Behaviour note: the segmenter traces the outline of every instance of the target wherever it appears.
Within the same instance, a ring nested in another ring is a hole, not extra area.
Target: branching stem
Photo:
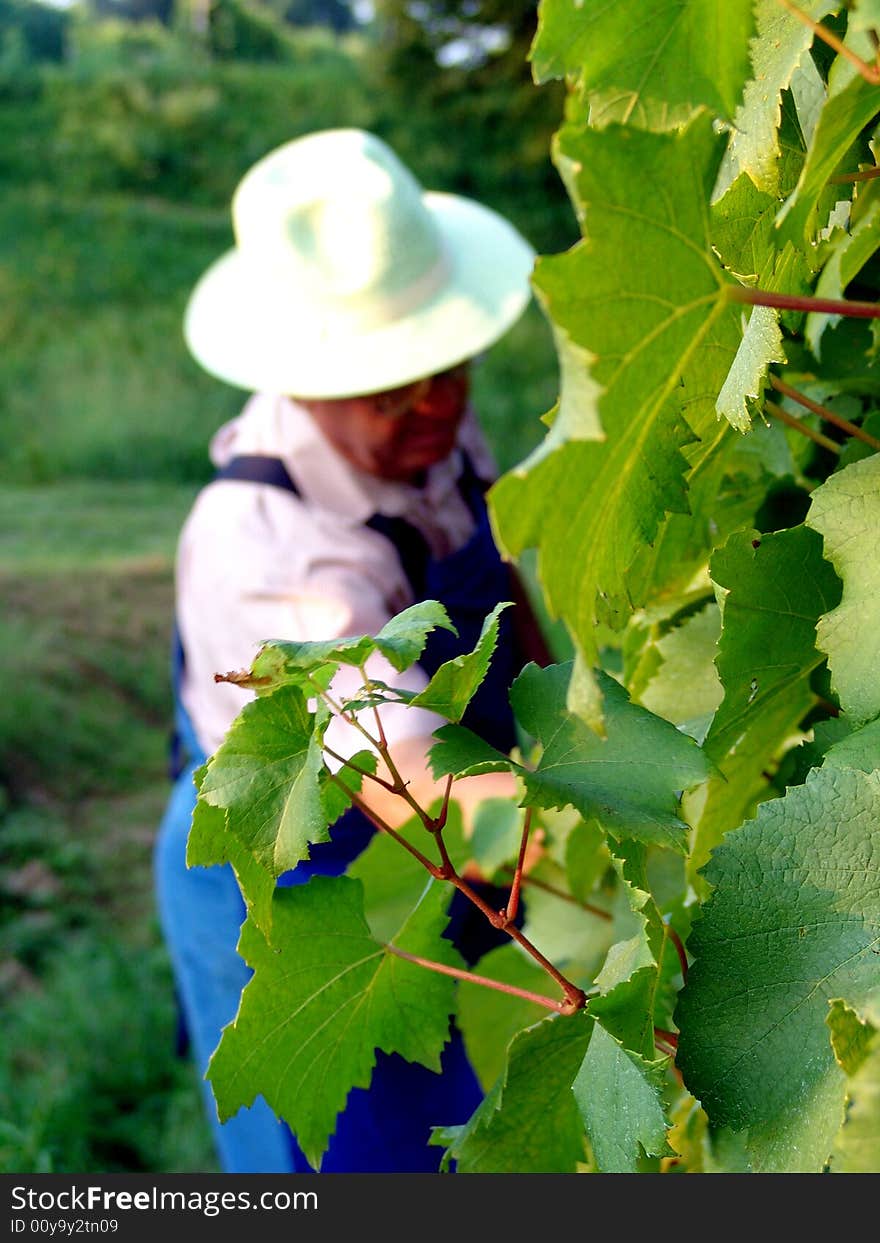
[[[839,174],[828,179],[828,184],[849,184],[872,180],[880,176],[880,166],[871,168],[851,173]]]
[[[533,1002],[557,1013],[567,1012],[566,1003],[480,975],[407,953],[388,943],[385,948],[391,953],[401,958],[445,975],[487,987]]]
[[[503,913],[511,921],[515,919],[519,906],[519,899],[525,860],[532,819],[532,810],[529,806],[525,812],[519,854],[507,905]]]
[[[731,301],[788,310],[834,314],[852,318],[880,319],[880,304],[861,301],[841,299],[831,299],[808,296],[790,295],[736,284],[725,286],[726,296]]]
[[[686,982],[688,973],[689,966],[684,945],[679,935],[672,925],[668,923],[664,925],[666,933],[673,945],[679,958],[683,981]]]
[[[829,438],[811,428],[772,401],[765,399],[764,409],[769,413],[784,423],[821,446],[838,455],[841,451],[839,445]]]
[[[864,79],[874,85],[880,84],[880,69],[875,65],[868,64],[851,49],[831,30],[817,22],[790,0],[778,0],[778,3],[800,21],[811,29],[815,35],[850,62]]]
[[[325,743],[323,747],[324,752],[332,758],[342,763],[343,765],[364,778],[368,778],[381,786],[388,791],[393,793],[395,788],[391,783],[354,763],[351,759],[347,759]]]
[[[607,911],[590,903],[583,901],[568,893],[540,879],[525,874],[522,878],[522,883],[527,886],[533,886],[577,906],[582,909],[604,920],[611,921],[612,915]],[[504,870],[508,872],[513,872],[512,868],[508,866]]]
[[[386,833],[401,845],[425,867],[435,879],[442,879],[442,869],[432,862],[404,837],[374,813],[360,797],[352,791],[334,774],[330,774],[330,779],[341,788],[352,802],[370,821],[379,830]]]
[[[813,401],[775,376],[771,375],[770,382],[777,391],[829,422],[874,448],[880,450],[880,440],[866,432],[859,426],[847,420],[827,407]]]

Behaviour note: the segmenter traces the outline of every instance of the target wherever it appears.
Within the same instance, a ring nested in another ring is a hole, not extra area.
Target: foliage
[[[877,1022],[878,692],[876,625],[876,349],[878,232],[874,225],[875,131],[880,115],[874,5],[856,3],[835,20],[851,57],[778,0],[717,5],[704,0],[669,0],[643,21],[634,1],[543,0],[532,62],[540,76],[564,76],[569,97],[554,151],[583,235],[567,253],[541,259],[534,280],[560,351],[561,396],[544,443],[492,489],[496,533],[511,556],[535,547],[550,610],[563,619],[575,648],[574,664],[524,669],[510,692],[524,749],[504,756],[458,722],[491,644],[487,640],[436,673],[426,699],[448,715],[431,754],[435,775],[451,779],[440,809],[418,807],[405,834],[380,821],[385,836],[432,878],[424,903],[467,883],[444,842],[455,779],[504,770],[517,776],[521,843],[503,815],[484,819],[477,854],[513,878],[507,907],[490,914],[518,958],[489,955],[460,983],[462,1026],[488,1087],[478,1111],[435,1135],[459,1171],[877,1170]],[[242,867],[238,878],[254,909],[246,944],[256,974],[215,1056],[214,1088],[225,1114],[268,1090],[279,1112],[308,1132],[314,1158],[347,1086],[362,1083],[376,1048],[398,1047],[419,983],[408,978],[401,1010],[388,1003],[380,984],[411,928],[401,907],[377,939],[361,920],[350,881],[312,881],[292,900]],[[321,644],[268,643],[241,684],[258,692],[201,778],[200,827],[222,857],[230,837],[273,876],[327,833],[345,798],[362,804],[363,784],[378,780],[408,798],[372,712],[406,695],[367,679],[353,704],[329,703],[325,686],[340,662],[360,666],[385,635]],[[370,1018],[350,1040],[327,1101],[302,1103],[272,1044],[286,1024],[333,1022],[330,1012],[301,1019],[337,970],[322,948],[324,930],[345,917]],[[354,758],[345,781],[319,758],[328,710],[361,711],[360,728],[392,778]],[[424,1038],[440,1029],[459,1003],[421,961]],[[277,977],[290,918],[310,956],[306,1000]],[[442,615],[427,601],[391,623],[412,659]],[[542,826],[544,858],[533,874],[522,869],[531,824]],[[814,22],[840,6],[816,2],[801,13]],[[523,931],[511,923],[521,887],[528,917]],[[367,909],[378,869],[358,874]],[[428,935],[412,892],[413,935]],[[474,990],[493,988],[493,1003],[474,1004]],[[294,805],[298,837],[290,838],[285,813]],[[746,134],[770,138],[760,157]],[[514,1019],[498,1021],[505,993]]]

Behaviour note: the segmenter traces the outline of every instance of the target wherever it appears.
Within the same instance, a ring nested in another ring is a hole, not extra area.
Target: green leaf
[[[534,78],[539,83],[555,77],[573,77],[585,92],[625,94],[627,115],[640,104],[643,124],[665,123],[667,104],[673,107],[672,125],[683,119],[682,107],[691,112],[703,105],[725,116],[732,117],[749,71],[748,42],[755,25],[750,0],[726,0],[723,6],[715,0],[657,0],[647,8],[641,0],[610,0],[600,6],[583,4],[581,0],[541,0],[538,31],[531,53]]]
[[[654,1013],[661,981],[661,968],[666,942],[666,933],[660,914],[648,888],[645,848],[631,845],[613,861],[621,881],[621,901],[624,917],[622,927],[619,914],[615,916],[614,931],[621,938],[610,947],[605,963],[594,979],[600,994],[589,1001],[589,1013],[600,1020],[606,1029],[629,1050],[649,1059],[654,1055]]]
[[[875,1037],[868,1056],[847,1085],[849,1104],[845,1121],[837,1137],[830,1159],[830,1173],[865,1173],[876,1174],[880,1168],[880,1041]]]
[[[806,524],[824,537],[824,552],[843,581],[843,595],[839,606],[821,617],[818,627],[818,647],[827,654],[834,688],[844,711],[857,724],[880,717],[880,566],[877,559],[877,533],[880,522],[880,454],[853,463],[832,476],[813,492]]]
[[[271,932],[272,900],[276,884],[274,870],[265,868],[253,854],[227,826],[228,813],[224,808],[213,806],[200,797],[196,804],[187,843],[186,863],[188,867],[231,864],[249,915],[267,938]],[[196,787],[200,792],[208,768],[205,764],[194,775]]]
[[[747,431],[751,423],[751,417],[747,402],[759,399],[763,392],[764,383],[770,364],[786,362],[778,319],[778,313],[771,308],[758,306],[753,309],[731,369],[717,398],[716,407],[718,414],[724,417],[739,431]]]
[[[438,668],[426,687],[411,700],[411,704],[437,713],[452,722],[459,722],[473,697],[486,676],[492,654],[497,643],[500,615],[504,609],[511,607],[511,601],[498,604],[486,618],[474,650],[444,663]]]
[[[329,840],[328,821],[318,780],[323,770],[319,720],[308,709],[304,694],[291,684],[246,705],[208,765],[199,797],[214,807],[226,807],[228,829],[251,852],[263,868],[277,876],[308,857],[310,844]]]
[[[342,765],[335,775],[336,780],[331,779],[329,772],[325,772],[322,787],[322,803],[328,825],[332,825],[352,804],[351,795],[360,792],[363,779],[361,773],[346,765]],[[378,756],[370,750],[363,750],[349,757],[350,763],[367,772],[375,774]]]
[[[816,297],[841,300],[845,295],[846,288],[880,246],[880,188],[870,184],[865,194],[869,201],[862,209],[850,232],[844,232],[834,237],[830,256],[823,269],[815,289]],[[806,321],[805,339],[818,359],[821,354],[821,339],[826,328],[839,322],[840,317],[812,311]]]
[[[457,1022],[463,1036],[469,1059],[485,1091],[489,1090],[505,1067],[508,1044],[522,1029],[535,1023],[546,1016],[547,1010],[536,1003],[481,986],[463,981],[459,984]],[[555,988],[544,971],[512,943],[492,950],[481,958],[474,967],[475,973],[542,995],[555,994]]]
[[[510,799],[493,798],[482,801],[475,812],[471,841],[473,857],[483,875],[490,878],[503,865],[517,860],[523,829],[523,811]]]
[[[648,710],[673,722],[684,732],[701,742],[724,694],[714,663],[721,628],[720,612],[715,604],[710,604],[697,613],[691,615],[655,643],[654,648],[662,662],[640,696],[640,702]]]
[[[832,1045],[837,1062],[848,1076],[854,1075],[865,1060],[876,1035],[876,1030],[872,1024],[863,1018],[842,999],[838,998],[831,1002],[826,1021],[831,1032]]]
[[[880,769],[880,720],[876,720],[832,744],[825,753],[824,762],[826,766],[853,768],[865,772],[870,772]]]
[[[428,752],[428,759],[433,776],[438,780],[444,776],[466,777],[488,772],[507,771],[518,767],[514,762],[465,727],[458,725],[447,725],[435,730],[434,737],[438,740]]]
[[[530,545],[540,548],[539,570],[552,614],[563,616],[588,665],[597,663],[596,621],[621,628],[640,599],[641,584],[627,573],[639,553],[655,538],[667,512],[687,512],[685,475],[691,463],[683,450],[700,435],[697,458],[712,451],[720,434],[713,401],[729,370],[741,338],[739,311],[726,301],[724,277],[713,250],[707,204],[722,149],[708,117],[700,117],[678,135],[661,135],[614,127],[601,131],[566,126],[559,145],[584,220],[585,240],[567,254],[538,261],[535,287],[550,316],[590,358],[605,442],[564,439],[582,432],[555,425],[552,440],[494,486],[491,497],[498,534],[511,557]]]
[[[317,1168],[351,1087],[368,1087],[377,1048],[437,1070],[453,1007],[453,980],[391,954],[371,936],[363,914],[362,884],[348,878],[315,877],[305,885],[278,890],[274,900],[273,937],[271,948],[250,921],[243,928],[239,951],[255,972],[243,992],[238,1015],[225,1031],[207,1071],[223,1121],[262,1093],[272,1109],[290,1125],[309,1162]],[[404,951],[460,967],[459,955],[444,937],[446,892],[432,882],[393,942]]]
[[[838,94],[830,96],[824,107],[798,183],[778,214],[780,242],[789,241],[802,248],[818,229],[817,210],[820,198],[828,181],[862,130],[878,113],[877,88],[858,75]],[[840,198],[849,197],[842,192]]]
[[[541,669],[529,664],[511,688],[511,699],[518,721],[543,744],[543,753],[535,771],[521,770],[528,801],[545,808],[574,806],[586,820],[595,819],[614,837],[659,843],[685,852],[687,827],[678,814],[680,792],[705,780],[712,769],[699,747],[669,723],[630,702],[625,690],[606,674],[599,674],[607,733],[602,739],[564,707],[564,698],[571,671],[571,663]]]
[[[695,958],[675,1014],[680,1033],[677,1063],[689,1090],[701,1101],[714,1124],[749,1129],[754,1153],[755,1133],[767,1137],[830,1086],[822,1107],[826,1121],[842,1103],[841,1073],[833,1057],[825,1021],[828,1001],[842,996],[855,1006],[877,982],[877,924],[880,917],[880,817],[880,775],[820,768],[810,773],[805,784],[760,807],[757,818],[730,836],[714,853],[704,872],[714,891],[692,929],[688,948]],[[775,1153],[777,1169],[785,1154]]]
[[[459,1129],[446,1156],[456,1160],[458,1173],[573,1173],[586,1158],[583,1126],[570,1088],[585,1054],[590,1025],[583,1012],[568,1018],[550,1018],[518,1033],[510,1043],[505,1071],[465,1127]]]
[[[377,833],[366,848],[349,866],[346,875],[363,883],[364,890],[364,913],[372,934],[378,941],[389,942],[417,903],[426,885],[428,874],[422,864],[387,834]],[[451,801],[443,836],[448,852],[457,869],[462,868],[472,853],[463,835],[460,811],[456,803]],[[397,831],[425,854],[439,864],[439,855],[420,820],[414,817]],[[446,884],[447,902],[453,897],[453,887]],[[435,815],[440,806],[439,799],[430,812]]]
[[[653,1156],[675,1155],[667,1140],[667,1124],[661,1097],[666,1059],[650,1062],[627,1050],[596,1022],[585,1056],[573,1085],[574,1095],[600,1171],[610,1173],[637,1173],[640,1151]]]
[[[719,178],[721,185],[725,187],[733,182],[739,174],[746,172],[757,187],[776,195],[779,185],[781,94],[790,84],[799,65],[806,56],[813,41],[813,31],[779,4],[779,0],[756,0],[757,32],[752,44],[753,77],[746,83],[742,100],[735,114],[730,143]],[[799,7],[816,22],[838,7],[840,0],[799,0]]]
[[[853,0],[849,13],[848,24],[851,29],[860,31],[880,29],[880,0]]]
[[[725,833],[753,812],[756,800],[767,790],[767,778],[763,775],[816,700],[809,679],[823,659],[816,647],[816,621],[839,597],[839,583],[822,555],[821,546],[812,531],[799,527],[768,534],[746,531],[733,535],[712,558],[710,572],[722,595],[722,630],[716,664],[725,692],[704,743],[705,751],[722,773],[685,802],[685,811],[696,830],[691,862],[692,874],[699,887],[703,884],[695,874]]]
[[[325,686],[340,663],[361,668],[373,652],[380,652],[397,671],[402,672],[416,662],[424,649],[429,632],[438,627],[457,633],[442,605],[433,599],[414,605],[392,618],[375,637],[363,635],[347,638],[308,642],[271,640],[264,644],[253,663],[251,678],[238,680],[266,693],[285,685],[309,687],[313,678]]]

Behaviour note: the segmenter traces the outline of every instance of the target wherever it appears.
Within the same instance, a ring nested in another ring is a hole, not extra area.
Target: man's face
[[[340,399],[302,401],[327,438],[344,458],[360,470],[383,479],[410,482],[416,481],[424,470],[445,458],[452,450],[467,401],[469,386],[467,364],[461,364],[440,374],[385,392]]]

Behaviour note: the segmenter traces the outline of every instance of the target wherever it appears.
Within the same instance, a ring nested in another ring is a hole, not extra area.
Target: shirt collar
[[[263,454],[281,459],[304,499],[361,524],[378,511],[391,516],[402,516],[424,506],[440,507],[455,488],[463,466],[461,450],[457,447],[446,459],[429,468],[422,488],[401,482],[382,480],[358,470],[344,459],[324,436],[305,408],[284,395],[257,394],[249,399],[240,415],[219,429],[210,444],[211,461],[220,469],[234,457],[244,454]],[[474,418],[469,409],[462,424]]]

